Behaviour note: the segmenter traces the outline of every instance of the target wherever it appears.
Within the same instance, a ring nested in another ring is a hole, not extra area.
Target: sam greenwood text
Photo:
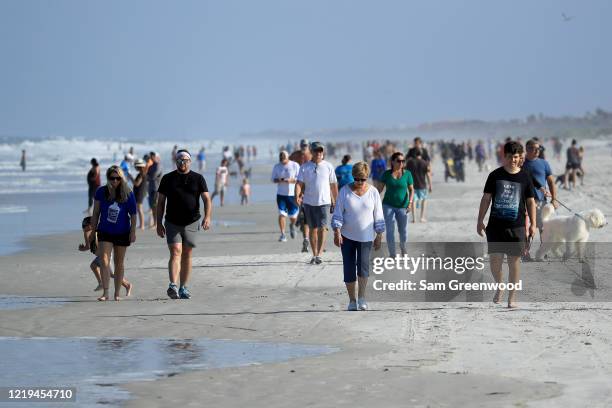
[[[451,280],[447,282],[429,282],[426,280],[413,281],[404,279],[396,282],[386,282],[379,279],[373,281],[373,289],[377,291],[444,291],[448,290],[459,291],[481,291],[486,290],[490,291],[497,290],[522,290],[522,279],[518,283],[492,282],[461,282],[457,280]]]

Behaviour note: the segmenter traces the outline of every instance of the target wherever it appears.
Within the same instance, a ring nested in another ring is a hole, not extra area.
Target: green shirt
[[[396,208],[407,208],[409,204],[409,197],[408,186],[413,184],[413,178],[411,172],[407,170],[405,170],[401,178],[397,179],[392,176],[392,171],[387,169],[383,174],[380,180],[386,187],[386,191],[384,195],[383,204]]]

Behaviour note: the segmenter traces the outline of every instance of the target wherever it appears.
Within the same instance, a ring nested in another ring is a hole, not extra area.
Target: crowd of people
[[[278,211],[279,243],[295,238],[299,227],[302,235],[302,252],[311,252],[310,265],[323,264],[328,230],[331,223],[334,244],[341,249],[345,282],[349,300],[348,310],[367,310],[366,289],[372,248],[379,250],[384,233],[388,257],[402,256],[407,253],[409,223],[427,223],[427,200],[433,191],[432,162],[437,152],[443,160],[446,181],[450,178],[465,182],[465,160],[476,163],[479,172],[485,171],[493,153],[493,143],[441,141],[426,146],[418,136],[409,147],[406,143],[382,141],[332,143],[329,147],[317,141],[311,143],[307,140],[281,147],[271,173],[271,181],[276,184],[276,202]],[[188,285],[191,274],[191,258],[198,231],[210,229],[213,199],[218,196],[223,207],[232,163],[242,178],[240,186],[241,205],[248,204],[251,187],[248,179],[251,171],[244,164],[257,155],[255,147],[223,149],[220,164],[214,172],[214,190],[211,195],[202,173],[206,165],[205,149],[201,148],[196,157],[198,171],[191,170],[192,154],[176,145],[171,154],[174,169],[164,174],[159,154],[151,152],[136,160],[132,151],[126,153],[122,162],[105,170],[106,184],[101,185],[100,164],[93,158],[88,175],[88,211],[92,214],[83,220],[84,243],[78,249],[93,251],[96,256],[90,266],[103,293],[99,300],[110,300],[109,283],[112,276],[115,282],[114,299],[120,301],[122,288],[130,295],[133,285],[125,279],[123,263],[126,250],[136,239],[136,229],[146,229],[146,215],[143,204],[148,196],[149,227],[155,229],[158,236],[166,239],[169,251],[167,295],[173,299],[190,299]],[[489,174],[484,187],[477,222],[477,233],[487,237],[492,274],[496,282],[502,281],[502,260],[507,256],[510,282],[517,282],[520,276],[520,261],[530,261],[529,244],[538,230],[542,232],[542,207],[550,200],[556,206],[557,182],[547,161],[541,141],[534,137],[524,145],[518,140],[507,139],[503,144],[500,166]],[[574,140],[568,149],[566,171],[562,178],[564,187],[574,186],[576,178],[585,175],[582,166],[583,151]],[[343,151],[340,165],[335,167],[327,158]],[[508,294],[508,307],[516,307],[516,293]],[[353,163],[353,155],[360,152],[364,159]],[[497,292],[493,302],[501,302],[502,293]],[[483,222],[490,207],[488,225]],[[200,200],[205,208],[201,215]]]

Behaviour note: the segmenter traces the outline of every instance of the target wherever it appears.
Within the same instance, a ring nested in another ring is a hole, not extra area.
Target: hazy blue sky
[[[386,126],[446,119],[473,118],[489,119],[521,117],[533,112],[554,115],[581,114],[596,107],[612,108],[612,1],[606,0],[472,0],[423,1],[353,0],[134,1],[0,0],[0,135],[158,138],[179,137],[229,138],[240,133],[274,128],[299,130],[351,126]],[[563,12],[576,18],[565,23],[561,16]]]

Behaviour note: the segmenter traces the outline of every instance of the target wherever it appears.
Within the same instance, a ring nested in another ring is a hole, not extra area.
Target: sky
[[[612,37],[612,1],[606,0],[445,0],[256,0],[179,1],[133,0],[0,0],[0,135],[23,137],[76,137],[153,139],[184,138],[234,138],[241,134],[276,129],[301,131],[332,128],[410,125],[439,120],[523,118],[531,113],[581,115],[596,108],[612,109],[612,55],[609,42]],[[564,22],[562,14],[574,18]]]

